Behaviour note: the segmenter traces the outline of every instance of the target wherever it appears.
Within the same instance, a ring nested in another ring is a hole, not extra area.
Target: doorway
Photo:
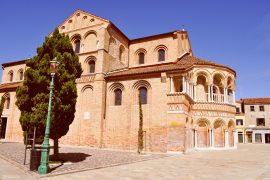
[[[252,133],[248,133],[248,131],[246,135],[247,137],[247,143],[252,143]]]
[[[0,133],[0,139],[5,139],[6,137],[5,138],[6,132],[7,122],[7,118],[1,118]]]
[[[270,143],[270,134],[265,134],[265,143]]]
[[[238,143],[244,143],[243,138],[244,140],[243,136],[243,133],[242,132],[238,132]]]

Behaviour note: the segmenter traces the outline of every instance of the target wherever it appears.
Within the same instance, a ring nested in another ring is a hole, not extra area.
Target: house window
[[[238,126],[242,126],[243,124],[243,120],[241,119],[236,119],[236,125]]]
[[[19,80],[23,80],[23,71],[20,71],[19,76]]]
[[[91,73],[95,73],[95,61],[90,61],[89,64],[89,72]]]
[[[147,89],[145,87],[141,87],[140,89],[139,87],[139,92],[140,96],[141,104],[147,104]]]
[[[257,118],[257,126],[265,126],[265,119],[263,118]]]
[[[75,53],[80,53],[80,40],[78,38],[75,42]]]
[[[262,141],[262,135],[257,133],[255,135],[255,142],[257,143],[261,143]]]
[[[238,106],[236,109],[236,113],[240,113],[240,108]]]
[[[122,104],[122,91],[120,89],[116,89],[114,92],[115,96],[115,105],[118,106]]]
[[[165,50],[164,49],[160,49],[159,51],[158,49],[158,60],[159,62],[164,61],[165,61]]]
[[[259,106],[259,110],[262,111],[264,111],[264,106]]]
[[[139,64],[144,64],[144,61],[145,55],[142,51],[140,54],[139,52]]]
[[[6,99],[6,109],[9,109],[10,107],[10,98],[8,96]]]
[[[250,106],[250,111],[255,111],[255,110],[254,106]]]

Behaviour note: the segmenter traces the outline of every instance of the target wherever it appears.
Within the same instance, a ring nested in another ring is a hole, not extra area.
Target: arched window
[[[89,72],[91,73],[95,73],[95,61],[90,61],[89,64]]]
[[[116,45],[116,42],[114,38],[110,38],[109,43],[109,54],[114,57],[115,57],[115,50],[114,49]]]
[[[80,40],[78,39],[77,40],[76,39],[74,43],[75,45],[75,53],[80,53]]]
[[[9,81],[12,82],[13,80],[13,74],[12,70],[9,74]]]
[[[114,92],[115,96],[115,105],[118,106],[122,104],[122,91],[120,89],[116,89]]]
[[[124,50],[120,49],[119,56],[119,60],[122,61],[123,51]]]
[[[97,44],[98,46],[97,41],[98,43],[97,33],[95,31],[91,30],[87,32],[84,36],[84,52],[89,52],[96,51],[97,49]]]
[[[144,61],[145,55],[142,51],[141,53],[139,53],[138,57],[139,55],[139,64],[144,64]]]
[[[141,87],[140,86],[139,91],[141,102],[141,104],[147,104],[147,89],[145,87]]]
[[[19,80],[23,80],[23,74],[24,76],[22,69],[19,73]]]
[[[159,62],[164,61],[165,61],[165,50],[164,49],[160,49],[159,51],[158,49],[158,60]]]
[[[124,61],[124,52],[125,50],[123,46],[121,44],[119,51],[119,58],[120,62]]]
[[[10,97],[7,97],[6,100],[6,109],[9,109],[10,107]]]

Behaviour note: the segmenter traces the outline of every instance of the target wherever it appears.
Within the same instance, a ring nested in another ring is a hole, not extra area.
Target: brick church
[[[235,84],[236,72],[230,67],[196,57],[193,54],[187,31],[181,30],[134,39],[130,39],[110,21],[78,9],[58,27],[61,33],[68,34],[81,63],[83,70],[82,76],[76,80],[78,94],[75,118],[67,135],[60,139],[61,144],[82,145],[103,148],[109,148],[133,151],[137,150],[137,146],[139,122],[139,93],[141,98],[143,113],[143,126],[146,151],[162,152],[179,151],[188,151],[194,149],[228,149],[236,147],[235,119]],[[2,81],[0,87],[0,95],[6,98],[5,106],[3,111],[1,125],[1,139],[23,142],[23,133],[19,122],[20,112],[15,104],[16,98],[16,88],[22,84],[26,67],[24,60],[2,63]]]

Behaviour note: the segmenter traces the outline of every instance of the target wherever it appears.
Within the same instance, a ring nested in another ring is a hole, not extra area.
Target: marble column
[[[187,94],[190,95],[190,85],[188,81],[187,84]]]
[[[182,78],[182,85],[183,87],[182,92],[185,93],[186,93],[186,83],[184,75]]]
[[[197,99],[196,90],[196,86],[195,84],[193,88],[195,89],[193,89],[194,101],[198,100]]]
[[[173,93],[173,77],[171,75],[170,80],[170,93]]]
[[[194,133],[194,148],[197,149],[197,130],[195,128]]]
[[[228,130],[225,130],[225,148],[229,148],[229,141]]]
[[[209,129],[209,135],[208,133],[209,138],[208,136],[209,140],[209,146],[211,149],[212,145],[212,129]]]
[[[214,94],[213,89],[213,85],[211,85],[211,100],[213,103],[214,99]]]
[[[252,142],[254,145],[255,141],[255,133],[252,132]]]
[[[233,132],[233,138],[234,148],[237,148],[237,137],[238,139],[237,131],[235,129]]]
[[[193,92],[193,84],[191,82],[190,86],[191,92],[191,98],[194,99]]]
[[[211,85],[208,85],[208,102],[212,101],[211,100]]]
[[[212,127],[211,131],[212,133],[211,134],[212,138],[211,136],[212,143],[210,144],[212,144],[212,148],[216,147],[215,146],[214,139],[214,129]]]
[[[228,97],[228,88],[226,88],[226,96],[225,103],[228,103],[229,102]]]
[[[226,88],[224,86],[223,95],[223,103],[226,103],[226,98],[227,100],[226,93]]]
[[[233,104],[235,104],[235,91],[232,91],[233,95]]]
[[[261,133],[262,141],[263,144],[265,144],[265,133]]]

